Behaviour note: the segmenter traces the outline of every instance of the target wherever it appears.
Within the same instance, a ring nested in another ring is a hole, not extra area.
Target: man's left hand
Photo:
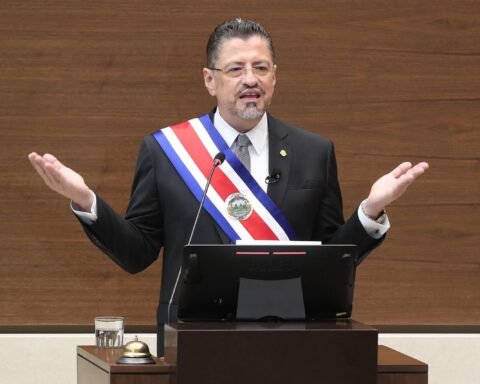
[[[381,177],[372,185],[369,196],[364,202],[362,207],[365,214],[372,218],[378,217],[386,206],[403,195],[411,183],[418,177],[427,171],[429,164],[425,162],[421,162],[414,166],[409,162],[404,162],[389,173]]]

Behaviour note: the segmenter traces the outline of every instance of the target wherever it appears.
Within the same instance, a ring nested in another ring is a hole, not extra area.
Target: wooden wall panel
[[[154,325],[162,262],[135,276],[124,273],[88,241],[68,208],[68,202],[47,190],[25,158],[30,151],[51,152],[83,175],[89,184],[122,213],[125,209],[140,138],[157,128],[206,112],[215,104],[202,85],[201,69],[204,64],[204,46],[211,29],[221,21],[239,15],[261,21],[271,32],[277,49],[278,81],[271,112],[278,117],[328,137],[335,142],[346,215],[351,215],[376,178],[402,161],[429,160],[432,169],[388,210],[393,226],[383,246],[371,254],[358,270],[354,318],[374,324],[480,324],[479,186],[480,56],[480,3],[472,1],[352,1],[262,1],[255,2],[205,1],[6,1],[0,1],[0,205],[0,325],[90,325],[94,316],[102,314],[126,315],[128,324]]]

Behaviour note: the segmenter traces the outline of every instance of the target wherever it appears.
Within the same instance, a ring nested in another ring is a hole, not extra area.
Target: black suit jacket
[[[155,139],[151,135],[144,138],[139,155],[132,187],[131,197],[125,217],[118,215],[97,194],[97,206],[98,220],[90,225],[83,225],[88,236],[95,244],[125,270],[131,273],[142,271],[157,259],[163,246],[163,265],[160,301],[157,313],[157,321],[159,325],[158,344],[158,355],[163,352],[163,325],[167,320],[167,307],[181,262],[183,247],[187,242],[199,203],[178,174]],[[359,245],[359,262],[382,241],[374,239],[366,233],[355,211],[348,221],[344,222],[341,194],[337,178],[337,169],[333,144],[320,136],[282,122],[268,115],[269,141],[269,171],[280,170],[281,176],[277,183],[269,185],[267,193],[282,211],[300,240],[319,240],[325,243],[349,243]],[[201,216],[192,243],[230,243],[229,239],[205,211]],[[171,310],[175,321],[176,311],[175,305]],[[286,152],[286,156],[279,155],[281,150]]]

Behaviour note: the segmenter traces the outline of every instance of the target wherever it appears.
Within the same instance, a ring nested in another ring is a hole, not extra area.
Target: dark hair
[[[212,33],[209,38],[206,49],[207,61],[207,67],[211,68],[215,65],[215,61],[218,59],[218,55],[221,43],[225,40],[235,38],[240,38],[245,40],[250,37],[256,35],[266,39],[269,45],[269,48],[273,61],[275,57],[275,53],[272,40],[270,35],[263,26],[256,22],[239,18],[234,18],[236,19],[229,20],[217,26]]]

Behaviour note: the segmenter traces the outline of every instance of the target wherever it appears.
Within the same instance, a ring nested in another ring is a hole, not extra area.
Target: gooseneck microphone
[[[187,245],[190,245],[196,228],[199,217],[204,205],[205,200],[215,169],[223,163],[225,159],[225,155],[222,151],[216,154],[213,160],[213,165],[206,183],[200,203],[197,213],[190,235]],[[182,266],[180,266],[175,283],[169,302],[168,306],[168,310],[167,319],[169,324],[171,322],[170,315],[170,311],[171,307],[177,288],[181,274],[182,270]]]
[[[271,174],[266,177],[265,182],[267,184],[272,184],[276,183],[280,180],[281,176],[281,170],[277,168],[271,172]]]
[[[213,174],[217,166],[221,165],[225,159],[225,155],[223,152],[219,152],[214,158],[213,161],[213,165],[210,172],[206,185],[204,189],[203,194],[197,213],[191,232],[187,245],[190,245],[196,228],[199,217],[204,205],[204,203],[208,189],[210,185]]]

